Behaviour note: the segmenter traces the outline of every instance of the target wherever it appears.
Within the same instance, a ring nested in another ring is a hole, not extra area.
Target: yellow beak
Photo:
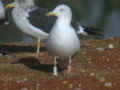
[[[16,6],[13,4],[8,4],[7,3],[6,8],[12,8]]]
[[[45,15],[48,16],[56,16],[56,13],[52,12],[49,12]]]

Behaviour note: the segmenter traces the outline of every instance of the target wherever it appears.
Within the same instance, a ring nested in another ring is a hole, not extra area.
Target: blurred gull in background
[[[0,0],[0,25],[7,24],[8,24],[6,15],[5,8],[2,2],[2,0]]]
[[[40,41],[45,41],[48,37],[51,26],[53,26],[51,22],[50,24],[51,20],[53,23],[56,18],[54,17],[49,17],[45,16],[45,15],[41,16],[40,18],[41,13],[42,12],[49,12],[46,9],[42,8],[40,8],[36,6],[35,5],[33,0],[14,0],[16,1],[12,3],[7,5],[6,7],[9,8],[15,7],[12,11],[12,16],[16,25],[20,28],[20,30],[24,32],[24,33],[36,38],[37,38],[37,50],[36,55],[38,58],[40,46]],[[49,27],[49,29],[48,29],[45,27]],[[44,16],[44,18],[45,19],[40,19],[43,18],[43,17]],[[41,24],[42,21],[42,26]]]

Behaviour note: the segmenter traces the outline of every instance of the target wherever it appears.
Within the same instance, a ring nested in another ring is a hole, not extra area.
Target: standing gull
[[[0,25],[4,24],[8,24],[9,23],[5,22],[7,17],[5,17],[6,15],[4,6],[2,2],[2,0],[0,0]]]
[[[49,22],[54,22],[56,18],[54,17],[48,17],[44,14],[44,16],[42,13],[45,13],[49,11],[43,8],[40,8],[36,6],[35,5],[33,0],[14,0],[16,1],[12,3],[7,5],[6,7],[9,8],[15,7],[14,8],[12,11],[12,16],[15,23],[20,29],[23,32],[33,37],[37,38],[37,48],[36,55],[38,58],[40,46],[40,41],[43,41],[47,39],[48,37],[51,26],[53,26],[52,23]],[[42,19],[43,18],[45,19]],[[48,28],[50,29],[47,29]]]
[[[78,38],[77,33],[76,33],[74,28],[71,25],[72,16],[72,12],[70,8],[67,5],[64,4],[57,6],[53,11],[48,13],[47,15],[50,16],[52,15],[53,17],[54,15],[57,16],[57,19],[50,33],[49,37],[47,41],[46,47],[47,47],[48,52],[52,53],[55,57],[54,58],[54,62],[53,73],[56,77],[58,75],[57,64],[56,58],[58,57],[63,58],[69,58],[68,72],[70,73],[72,70],[72,66],[71,64],[72,60],[72,56],[79,51],[80,47],[80,42]]]
[[[56,17],[49,17],[45,16],[45,13],[49,11],[48,10],[43,8],[41,8],[37,6],[34,4],[34,0],[14,0],[16,1],[12,3],[7,5],[6,7],[9,8],[13,8],[14,6],[14,9],[12,11],[12,16],[15,23],[20,29],[23,32],[33,37],[37,38],[37,47],[36,56],[40,55],[39,54],[40,45],[40,41],[44,41],[48,39],[49,34],[53,25],[56,20]],[[75,31],[79,34],[81,34],[87,31],[84,31],[84,28],[80,28],[77,26],[75,26],[79,29]],[[93,30],[89,30],[90,32]]]

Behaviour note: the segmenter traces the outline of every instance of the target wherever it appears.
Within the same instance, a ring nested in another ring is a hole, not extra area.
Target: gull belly
[[[72,27],[68,26],[69,27],[65,26],[66,27],[62,26],[57,26],[56,24],[53,28],[53,30],[51,32],[47,42],[47,46],[48,52],[49,52],[56,56],[63,57],[67,57],[72,56],[79,50],[80,46],[80,42],[76,34],[76,33]]]

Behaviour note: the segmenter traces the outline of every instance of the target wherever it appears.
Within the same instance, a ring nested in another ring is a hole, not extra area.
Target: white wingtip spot
[[[78,28],[80,29],[77,31],[77,34],[87,35],[87,33],[85,32],[83,27],[79,24]]]

